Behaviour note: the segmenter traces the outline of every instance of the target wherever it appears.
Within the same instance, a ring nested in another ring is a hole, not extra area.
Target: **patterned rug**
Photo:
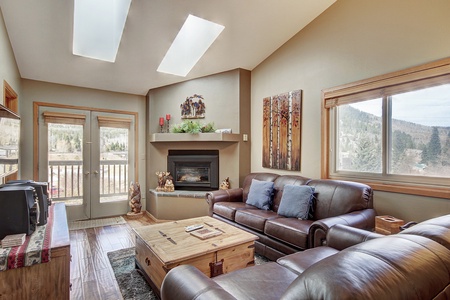
[[[117,281],[124,300],[158,299],[149,286],[145,279],[141,274],[140,271],[135,268],[135,247],[131,248],[123,249],[107,253]]]
[[[140,271],[135,269],[135,247],[131,248],[123,249],[107,253],[117,281],[124,300],[136,300],[147,299],[154,300],[158,299],[149,286],[145,279],[141,274]],[[255,264],[259,265],[268,262],[268,259],[255,253]]]
[[[75,230],[91,228],[98,227],[116,225],[120,224],[124,224],[127,222],[126,221],[123,217],[119,216],[120,217],[113,217],[109,218],[97,219],[78,221],[73,221],[69,222],[69,230]]]

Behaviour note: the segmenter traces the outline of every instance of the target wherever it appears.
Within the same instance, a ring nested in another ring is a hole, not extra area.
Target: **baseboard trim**
[[[152,215],[149,211],[145,210],[144,212],[150,219],[156,223],[162,223],[170,221],[173,221],[171,220],[162,220],[158,219]]]

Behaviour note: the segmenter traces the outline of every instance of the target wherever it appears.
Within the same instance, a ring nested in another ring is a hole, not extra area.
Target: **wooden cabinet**
[[[54,203],[54,221],[52,233],[51,252],[51,262],[0,272],[0,299],[16,299],[20,300],[27,299],[69,299],[70,293],[70,242],[65,204],[61,203]]]

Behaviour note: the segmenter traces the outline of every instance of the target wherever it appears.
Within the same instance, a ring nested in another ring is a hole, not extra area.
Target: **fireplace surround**
[[[167,163],[167,169],[173,177],[173,182],[176,190],[217,190],[219,187],[219,150],[168,150]]]

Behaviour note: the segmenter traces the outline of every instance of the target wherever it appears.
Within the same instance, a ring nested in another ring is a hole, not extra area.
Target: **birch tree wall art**
[[[298,171],[300,170],[301,134],[301,124],[302,90],[297,90],[265,98],[263,100],[263,167],[275,169]]]

